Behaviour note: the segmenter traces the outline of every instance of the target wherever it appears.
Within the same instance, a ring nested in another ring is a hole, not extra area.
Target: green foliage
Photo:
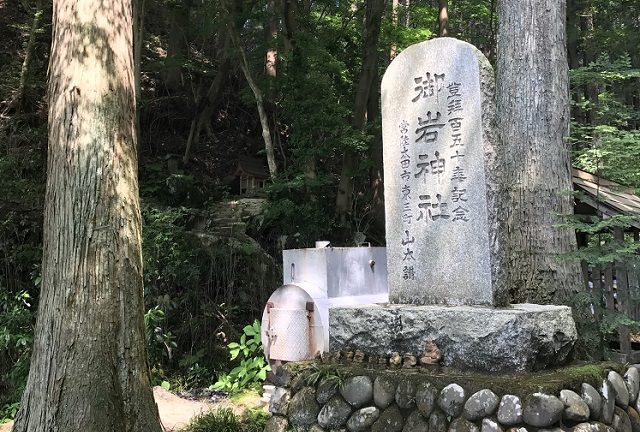
[[[143,244],[145,296],[159,295],[175,285],[188,286],[197,283],[200,276],[200,269],[196,264],[196,254],[186,235],[185,220],[187,216],[185,209],[169,208],[164,209],[158,208],[145,208],[143,212]]]
[[[20,406],[20,402],[15,402],[6,404],[0,408],[0,424],[6,423],[14,419]]]
[[[570,75],[572,90],[579,95],[587,85],[597,92],[597,100],[579,97],[574,97],[574,108],[591,114],[596,123],[591,123],[574,121],[571,130],[571,138],[574,144],[573,160],[575,165],[589,172],[598,174],[610,179],[640,189],[640,172],[637,165],[640,155],[640,133],[637,129],[640,119],[640,114],[634,106],[628,103],[629,95],[633,94],[634,84],[640,77],[640,69],[633,68],[628,53],[623,53],[615,60],[611,60],[609,55],[605,53],[599,56],[596,61],[588,65],[571,70]]]
[[[637,162],[640,158],[640,131],[636,130],[628,131],[605,125],[593,128],[591,132],[595,138],[592,145],[585,148],[578,149],[574,156],[574,164],[578,167],[592,173],[601,173],[607,178],[640,189],[640,173]],[[592,135],[586,135],[582,139],[590,139]],[[582,133],[587,128],[582,128]]]
[[[147,311],[144,316],[145,332],[148,350],[149,359],[151,364],[158,364],[162,363],[162,358],[166,357],[171,360],[173,351],[177,346],[174,335],[169,331],[165,332],[161,326],[165,321],[165,314],[157,305]]]
[[[228,374],[224,373],[220,375],[217,382],[210,387],[213,389],[234,392],[247,388],[254,387],[262,383],[266,378],[267,372],[272,369],[266,362],[262,353],[262,348],[260,327],[260,323],[256,320],[253,324],[245,326],[242,334],[238,342],[232,342],[228,344],[230,360],[240,359],[240,364],[232,369]]]
[[[0,406],[7,404],[0,412],[0,418],[7,417],[12,418],[15,413],[14,409],[26,384],[28,374],[33,338],[33,328],[35,321],[35,312],[31,303],[31,295],[26,291],[20,291],[13,295],[0,285],[0,363],[2,375],[0,377],[0,387],[6,387],[4,394],[0,395]]]
[[[334,224],[333,214],[326,211],[326,203],[335,199],[331,185],[326,178],[307,179],[301,175],[289,180],[276,180],[268,188],[270,198],[265,207],[265,211],[256,228],[261,236],[273,239],[274,244],[278,236],[288,236],[287,245],[295,247],[308,247],[321,238],[331,238],[332,228]]]
[[[194,223],[206,229],[210,220],[211,211],[180,208],[147,208],[143,209],[143,246],[145,294],[147,312],[147,333],[150,344],[150,357],[155,383],[169,380],[172,388],[179,389],[209,385],[212,377],[225,368],[228,361],[223,343],[229,334],[233,338],[237,333],[237,323],[260,314],[269,289],[277,285],[272,261],[262,253],[256,242],[240,237],[217,239],[208,236],[202,238],[190,231]],[[226,300],[232,300],[232,306]]]
[[[340,387],[344,382],[345,378],[342,372],[336,369],[332,366],[313,364],[310,373],[307,375],[305,380],[307,385],[315,387],[322,382],[328,383],[335,388]]]
[[[179,390],[185,390],[193,388],[199,388],[208,386],[211,381],[211,377],[214,375],[209,368],[202,365],[205,360],[206,353],[205,349],[200,349],[194,354],[187,354],[183,355],[178,364],[181,373],[173,377],[172,382],[172,388]]]
[[[263,432],[266,422],[270,416],[262,410],[248,410],[241,415],[237,415],[227,408],[219,408],[197,416],[185,427],[178,432]]]

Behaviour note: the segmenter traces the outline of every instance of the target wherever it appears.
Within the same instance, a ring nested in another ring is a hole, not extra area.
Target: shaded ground
[[[213,408],[231,408],[237,415],[249,408],[261,407],[260,397],[257,393],[244,395],[241,399],[233,400],[226,399],[213,403],[209,402],[188,400],[179,397],[165,390],[160,385],[153,388],[154,397],[159,409],[162,424],[167,432],[176,431],[182,427],[186,426],[192,418]],[[0,425],[0,432],[10,432],[13,422]]]

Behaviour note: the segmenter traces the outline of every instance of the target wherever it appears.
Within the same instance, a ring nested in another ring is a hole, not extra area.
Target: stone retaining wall
[[[496,432],[501,431],[524,432],[531,430],[572,430],[576,432],[640,432],[640,402],[638,398],[640,387],[640,365],[610,368],[610,364],[582,377],[569,368],[556,375],[552,373],[533,377],[525,375],[508,378],[472,375],[449,371],[373,370],[312,364],[300,369],[280,368],[269,408],[273,416],[268,422],[264,432],[304,431],[395,432]]]

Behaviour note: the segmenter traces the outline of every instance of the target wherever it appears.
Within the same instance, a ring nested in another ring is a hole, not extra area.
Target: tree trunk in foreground
[[[49,69],[49,142],[47,191],[45,200],[42,290],[29,377],[13,432],[160,432],[161,428],[149,381],[143,322],[141,231],[137,177],[137,158],[134,125],[135,107],[132,44],[132,0],[54,0],[52,46]]]
[[[553,0],[500,0],[499,5],[499,23],[497,81],[497,111],[498,129],[502,135],[505,151],[504,169],[507,191],[510,202],[509,213],[504,215],[508,225],[508,244],[505,257],[512,302],[565,303],[581,288],[579,264],[560,259],[560,255],[576,249],[576,239],[573,230],[554,228],[557,221],[553,213],[571,214],[573,210],[572,199],[565,193],[572,189],[571,167],[567,140],[569,116],[568,68],[565,44],[565,2]]]

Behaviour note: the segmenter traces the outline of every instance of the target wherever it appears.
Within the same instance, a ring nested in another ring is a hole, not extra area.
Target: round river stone
[[[340,395],[335,395],[323,406],[317,418],[318,423],[321,427],[329,429],[336,429],[344,426],[351,415],[352,408],[350,404],[345,401]]]
[[[502,398],[498,409],[497,418],[500,423],[508,426],[517,424],[522,422],[522,404],[519,397],[512,395],[504,395]]]
[[[363,432],[369,429],[378,418],[380,416],[380,412],[378,408],[374,407],[366,407],[358,410],[353,413],[347,422],[347,428],[352,432]]]
[[[451,417],[457,417],[461,414],[465,400],[465,391],[460,385],[453,383],[443,388],[437,400],[439,406],[444,412],[446,414]]]
[[[346,379],[344,383],[340,388],[340,392],[344,399],[355,408],[358,408],[363,406],[372,400],[373,394],[373,384],[371,380],[368,376],[355,376]]]
[[[396,388],[397,384],[395,380],[388,377],[382,376],[378,376],[375,380],[373,386],[373,397],[375,405],[382,409],[386,408],[395,400],[396,392]]]
[[[557,397],[541,393],[534,393],[525,400],[523,411],[523,419],[526,424],[540,428],[546,428],[558,422],[562,417],[564,409],[564,405]]]
[[[470,421],[474,421],[492,415],[498,406],[500,400],[495,393],[488,389],[483,389],[471,395],[464,405],[463,412],[463,416]]]

